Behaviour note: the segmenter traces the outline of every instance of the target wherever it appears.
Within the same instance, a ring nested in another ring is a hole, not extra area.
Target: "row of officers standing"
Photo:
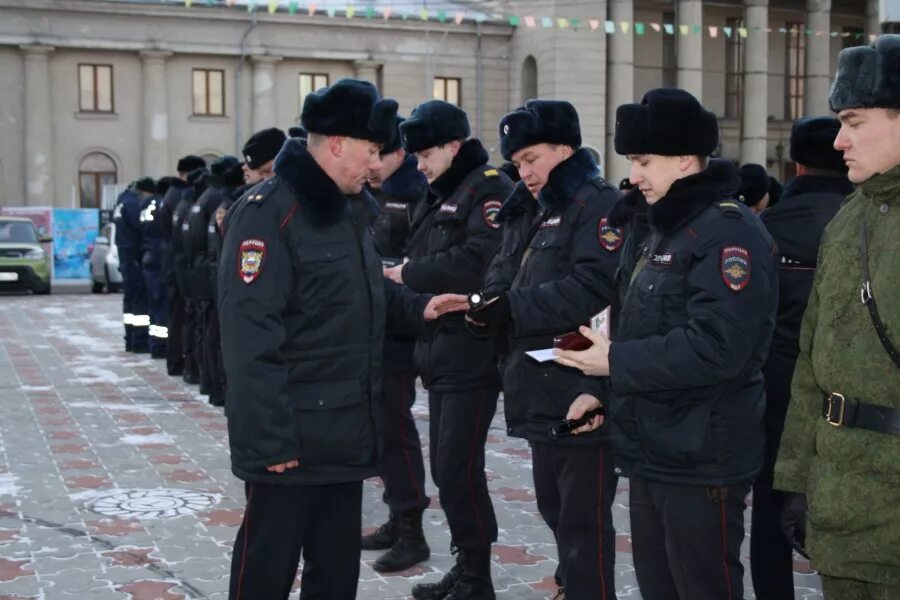
[[[222,365],[216,297],[218,258],[224,214],[235,200],[256,183],[272,176],[272,162],[287,137],[281,129],[271,128],[255,133],[242,148],[244,162],[228,154],[209,163],[199,156],[187,155],[178,161],[175,175],[156,180],[146,177],[135,180],[118,198],[111,217],[115,225],[115,240],[123,282],[123,314],[125,350],[137,353],[150,353],[152,357],[166,360],[168,375],[183,377],[186,383],[199,384],[201,393],[208,396],[211,404],[223,407],[225,377]],[[292,128],[293,135],[303,135],[302,129]]]
[[[412,412],[417,375],[429,394],[429,470],[447,519],[456,565],[438,581],[415,584],[410,593],[418,600],[492,600],[491,548],[500,533],[485,475],[485,442],[501,390],[508,434],[529,441],[538,511],[558,544],[558,599],[615,599],[615,531],[611,513],[619,477],[628,477],[633,559],[641,596],[649,600],[733,600],[743,597],[742,543],[747,495],[754,492],[750,566],[758,598],[793,598],[792,549],[809,552],[828,600],[900,597],[900,531],[896,517],[900,458],[900,362],[894,345],[900,310],[898,219],[900,196],[900,36],[885,35],[873,44],[842,51],[829,103],[840,118],[813,117],[794,123],[790,149],[799,171],[772,208],[758,206],[773,184],[711,156],[719,142],[717,117],[682,89],[659,89],[617,109],[615,149],[633,165],[625,195],[603,180],[594,157],[582,146],[577,111],[566,101],[531,100],[499,122],[500,151],[510,164],[495,168],[461,108],[435,100],[420,105],[406,118],[368,82],[343,80],[307,96],[301,117],[307,139],[286,139],[274,159],[273,176],[248,188],[223,216],[216,287],[232,470],[245,484],[246,510],[234,543],[229,596],[233,599],[287,599],[302,556],[301,599],[356,597],[361,548],[387,550],[372,566],[383,573],[404,569],[431,556],[423,530],[425,465]],[[390,519],[374,533],[361,536],[362,480],[380,474]],[[555,346],[554,360],[539,362],[525,353]]]

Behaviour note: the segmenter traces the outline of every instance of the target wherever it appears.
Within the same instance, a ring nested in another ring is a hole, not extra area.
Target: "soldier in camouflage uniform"
[[[775,472],[775,487],[795,494],[782,516],[787,534],[802,542],[804,522],[808,530],[808,548],[813,567],[821,573],[827,600],[900,599],[900,521],[897,507],[900,496],[900,359],[894,349],[900,341],[900,102],[900,35],[883,35],[870,47],[857,47],[842,51],[830,99],[831,108],[838,113],[842,126],[833,145],[843,152],[850,180],[858,187],[826,229],[819,252],[818,268],[802,326],[799,356],[792,383],[791,399]]]

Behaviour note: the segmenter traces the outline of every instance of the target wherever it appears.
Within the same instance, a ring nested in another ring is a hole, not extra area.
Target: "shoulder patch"
[[[720,268],[723,280],[729,289],[735,292],[739,292],[749,284],[751,277],[751,257],[749,251],[743,247],[735,246],[730,246],[722,249],[721,253]]]
[[[600,220],[598,227],[598,237],[602,248],[609,252],[615,252],[622,246],[624,238],[621,228],[609,226],[605,217]]]
[[[499,173],[497,169],[493,168],[484,171],[483,174],[486,177],[492,177],[499,176]]]
[[[490,227],[494,229],[499,229],[500,224],[496,222],[496,217],[502,207],[502,203],[500,200],[492,199],[484,202],[482,206],[483,216],[485,223]]]
[[[743,213],[738,203],[730,201],[724,201],[716,203],[716,204],[724,213],[725,216],[732,218],[743,219]]]
[[[266,246],[264,241],[256,239],[246,239],[241,242],[238,257],[238,274],[244,283],[248,285],[257,279],[261,273],[263,264],[265,258]]]

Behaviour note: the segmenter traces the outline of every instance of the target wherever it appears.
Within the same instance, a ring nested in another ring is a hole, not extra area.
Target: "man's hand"
[[[277,464],[275,465],[267,466],[266,470],[270,472],[281,473],[285,472],[285,470],[299,467],[299,459],[295,459],[284,463]]]
[[[399,284],[403,284],[402,271],[404,264],[403,264],[392,267],[383,269],[383,275]]]
[[[579,332],[590,340],[594,344],[589,348],[583,351],[561,350],[555,348],[556,362],[563,365],[581,370],[585,375],[594,376],[609,376],[609,356],[610,342],[603,334],[594,332],[589,328],[583,326],[579,328]]]
[[[467,295],[448,293],[435,296],[431,298],[426,307],[423,316],[426,321],[432,321],[445,314],[455,312],[461,312],[467,310],[469,306]]]
[[[568,420],[573,420],[581,418],[588,411],[601,408],[602,404],[596,397],[588,394],[580,394],[572,403],[569,408],[566,418]],[[600,427],[604,421],[603,415],[596,415],[590,422],[576,429],[572,430],[573,435],[590,432]]]
[[[508,297],[506,293],[500,293],[498,296],[486,301],[482,306],[471,307],[467,310],[465,318],[468,323],[483,331],[492,333],[495,335],[505,334],[507,328],[511,319],[511,310]]]
[[[807,498],[805,494],[793,492],[787,492],[779,515],[781,528],[785,538],[795,551],[808,559],[810,559],[805,547],[806,535]]]

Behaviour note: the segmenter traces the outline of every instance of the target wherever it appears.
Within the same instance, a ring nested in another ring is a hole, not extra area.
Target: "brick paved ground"
[[[0,600],[51,599],[132,600],[225,599],[231,542],[242,516],[242,488],[229,471],[225,421],[219,409],[210,407],[194,388],[167,376],[163,361],[123,353],[120,337],[120,296],[57,295],[49,297],[0,296]],[[550,535],[538,516],[531,484],[528,446],[505,436],[501,411],[493,423],[488,449],[489,483],[501,528],[499,542],[494,547],[494,581],[500,599],[542,599],[551,594],[556,552]],[[448,529],[436,501],[426,513],[426,532],[434,554],[428,564],[398,576],[382,577],[369,567],[378,553],[363,554],[358,598],[403,598],[415,581],[436,579],[451,566]],[[617,584],[620,598],[639,598],[632,568],[627,510],[627,480],[620,483],[614,515],[618,529]],[[366,483],[363,522],[372,529],[387,517],[378,480]],[[797,598],[821,598],[818,577],[797,562]],[[427,409],[421,393],[415,410],[426,449]],[[118,491],[120,498],[90,504]],[[136,518],[136,514],[152,509],[153,516]],[[182,490],[168,499],[164,490]]]

